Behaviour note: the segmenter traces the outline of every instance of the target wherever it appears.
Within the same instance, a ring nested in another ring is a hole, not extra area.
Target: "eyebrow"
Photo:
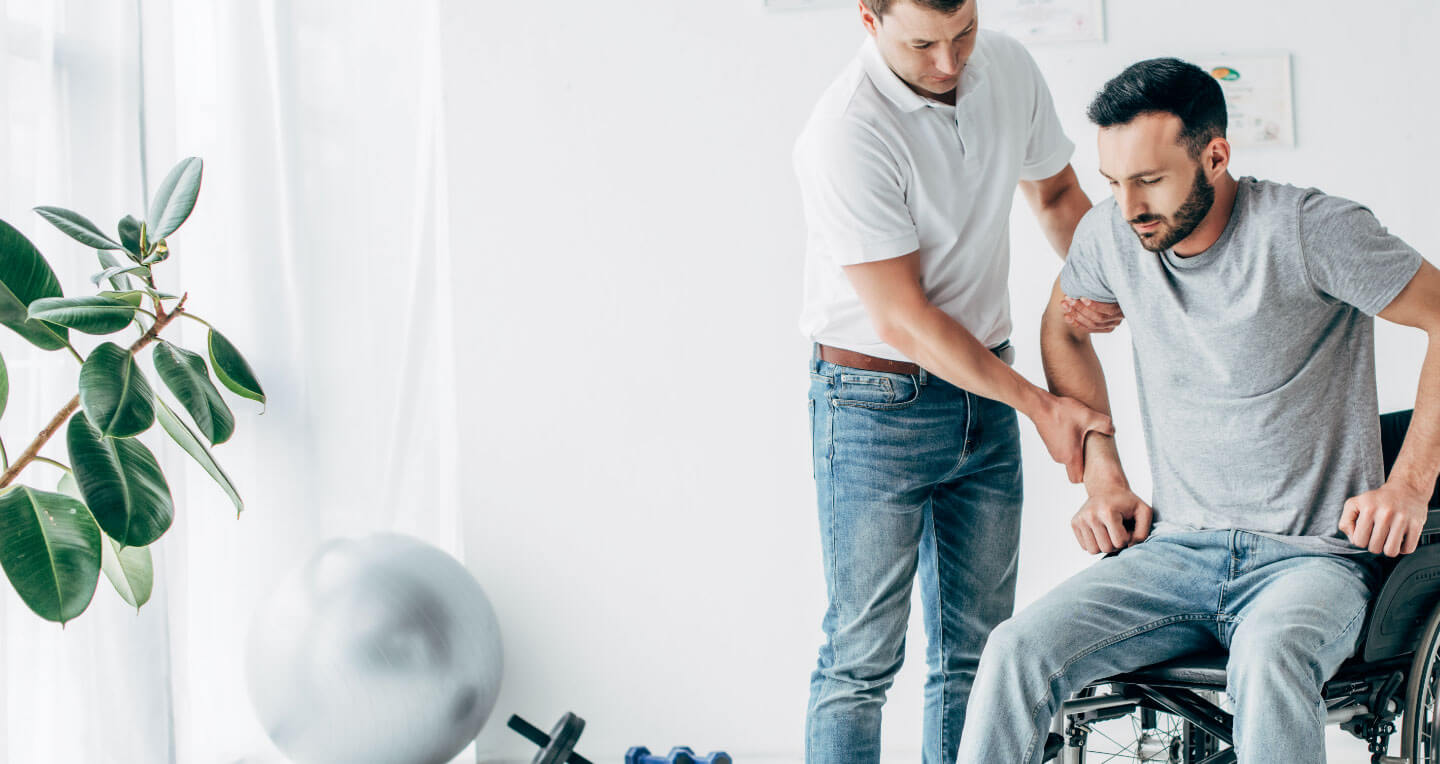
[[[973,22],[954,39],[958,39],[967,35],[974,31],[976,27],[976,21],[971,21]],[[931,43],[935,41],[919,38],[914,38],[910,40],[910,44],[925,43]]]
[[[1126,180],[1134,180],[1142,177],[1162,174],[1163,171],[1159,169],[1152,169],[1135,173],[1129,176]],[[1102,170],[1100,174],[1108,180],[1115,180],[1112,178]]]

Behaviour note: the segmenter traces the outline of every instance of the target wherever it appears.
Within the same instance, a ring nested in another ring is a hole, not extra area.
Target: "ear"
[[[881,22],[879,17],[870,9],[865,0],[857,0],[858,5],[861,15],[862,24],[870,35],[875,35]]]
[[[1202,152],[1202,166],[1206,174],[1212,181],[1216,178],[1228,171],[1228,165],[1231,153],[1231,146],[1226,138],[1218,137],[1213,139]]]

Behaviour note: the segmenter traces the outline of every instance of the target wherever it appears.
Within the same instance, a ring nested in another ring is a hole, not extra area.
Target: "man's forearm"
[[[1110,411],[1104,373],[1088,335],[1076,335],[1061,317],[1058,299],[1062,295],[1057,282],[1050,305],[1042,318],[1041,337],[1042,363],[1050,391],[1055,395],[1074,398],[1095,410],[1108,415]],[[1113,437],[1091,432],[1085,440],[1085,484],[1092,490],[1101,482],[1128,484],[1122,469]]]
[[[1432,331],[1429,336],[1428,348],[1421,369],[1414,411],[1402,448],[1391,471],[1390,480],[1409,487],[1429,498],[1440,475],[1440,332]]]
[[[893,322],[884,339],[914,362],[950,383],[977,395],[1004,403],[1033,419],[1047,403],[1050,396],[1016,372],[981,343],[964,326],[935,306],[926,306],[901,320]]]

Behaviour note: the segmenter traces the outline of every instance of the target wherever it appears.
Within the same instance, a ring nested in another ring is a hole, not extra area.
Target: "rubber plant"
[[[193,156],[180,162],[158,187],[143,220],[127,215],[119,221],[114,239],[79,213],[57,207],[37,207],[34,211],[71,238],[97,252],[101,270],[91,277],[97,294],[66,297],[51,267],[34,245],[12,226],[0,220],[0,322],[43,351],[66,351],[79,363],[76,395],[54,415],[13,463],[0,440],[0,565],[21,599],[40,617],[63,624],[81,614],[92,600],[102,571],[125,601],[138,609],[149,599],[154,581],[150,546],[171,527],[174,503],[160,464],[140,437],[159,427],[221,485],[239,513],[244,507],[237,490],[210,452],[233,434],[235,418],[209,374],[236,395],[265,404],[265,394],[246,360],[222,334],[189,310],[186,298],[159,291],[155,274],[173,253],[167,241],[190,216],[200,190],[203,162]],[[182,315],[209,327],[205,353],[192,352],[161,336]],[[59,482],[49,490],[17,481],[26,468],[39,461],[64,470]],[[112,336],[131,327],[139,334],[135,339],[102,341],[83,357],[71,341],[71,332]],[[41,448],[63,429],[69,465],[39,455]],[[148,349],[156,376],[178,404],[172,408],[143,372],[138,354]],[[0,417],[8,400],[9,376],[0,357]]]

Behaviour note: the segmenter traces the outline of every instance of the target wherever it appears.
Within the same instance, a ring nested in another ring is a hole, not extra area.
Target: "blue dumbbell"
[[[712,752],[704,757],[697,757],[691,748],[683,746],[673,747],[666,757],[653,756],[647,748],[638,746],[628,749],[625,759],[625,764],[732,764],[733,760],[727,752]]]

